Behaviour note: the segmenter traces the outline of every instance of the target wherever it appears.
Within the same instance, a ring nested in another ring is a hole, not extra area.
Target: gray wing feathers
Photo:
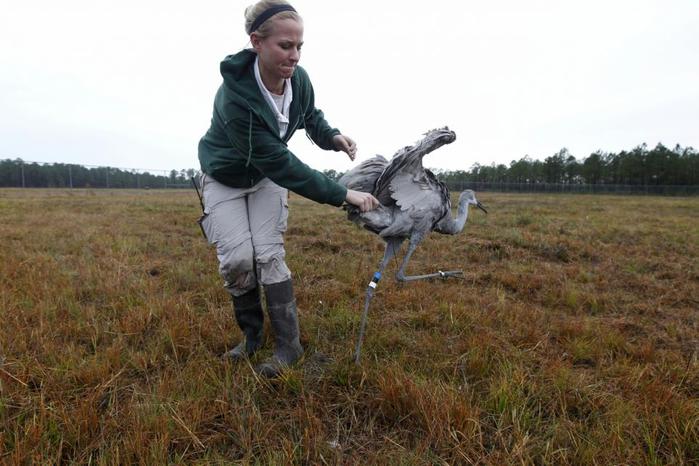
[[[383,205],[392,205],[399,197],[392,195],[393,190],[391,186],[397,177],[406,176],[415,177],[414,181],[422,184],[426,180],[420,175],[424,172],[422,164],[423,151],[419,150],[419,144],[412,146],[407,146],[400,150],[395,154],[386,168],[377,181],[375,196]]]
[[[349,189],[364,192],[373,193],[377,180],[388,164],[388,162],[381,154],[376,156],[363,162],[356,167],[344,174],[337,182]]]
[[[429,195],[433,188],[430,185],[425,177],[421,177],[407,173],[402,174],[397,174],[389,183],[389,188],[392,198],[399,207],[403,210],[407,210],[412,207],[419,210],[435,207],[431,201]],[[426,201],[429,205],[423,205]]]
[[[434,178],[439,189],[439,194],[443,208],[443,212],[440,218],[435,221],[433,228],[436,228],[439,232],[438,225],[445,217],[450,216],[451,212],[451,206],[450,193],[448,187],[442,182],[437,180],[435,175],[430,171],[426,170],[429,176],[431,176]]]

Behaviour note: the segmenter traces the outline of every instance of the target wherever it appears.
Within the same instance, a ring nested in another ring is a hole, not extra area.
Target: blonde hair
[[[286,0],[261,0],[256,3],[247,7],[244,14],[245,18],[245,30],[248,35],[252,33],[251,28],[256,18],[262,13],[269,8],[278,5],[290,5]],[[273,23],[271,19],[293,19],[299,22],[302,22],[302,18],[297,12],[291,11],[284,11],[274,15],[259,26],[255,32],[261,37],[264,38],[270,35],[271,33]]]

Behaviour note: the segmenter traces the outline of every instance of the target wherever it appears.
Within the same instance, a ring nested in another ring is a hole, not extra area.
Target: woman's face
[[[251,42],[259,57],[259,64],[263,75],[274,80],[283,80],[291,77],[300,58],[300,54],[303,43],[303,24],[293,19],[272,19],[272,32],[268,37],[260,38],[255,32],[251,36]]]

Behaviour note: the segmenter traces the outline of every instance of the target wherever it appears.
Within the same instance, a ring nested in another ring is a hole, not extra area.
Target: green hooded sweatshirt
[[[340,134],[339,130],[330,127],[321,110],[314,107],[314,93],[309,77],[304,69],[297,65],[291,79],[293,96],[289,111],[289,124],[285,137],[281,139],[276,118],[260,91],[254,73],[255,51],[245,50],[226,57],[220,66],[223,82],[215,96],[211,126],[199,142],[198,153],[202,171],[221,183],[231,187],[240,188],[251,187],[266,177],[283,187],[317,202],[340,206],[345,200],[347,189],[302,162],[287,148],[287,143],[297,128],[304,128],[311,139],[320,147],[326,150],[334,150],[333,136]]]

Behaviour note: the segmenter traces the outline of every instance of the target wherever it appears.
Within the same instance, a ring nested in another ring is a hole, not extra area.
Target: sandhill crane
[[[474,205],[487,213],[486,209],[476,198],[473,190],[465,190],[460,195],[457,216],[452,219],[450,196],[447,186],[438,180],[432,172],[423,167],[422,158],[434,150],[455,140],[455,133],[445,127],[427,132],[415,145],[405,147],[397,152],[390,161],[379,155],[365,161],[340,177],[339,183],[350,189],[372,193],[382,203],[378,209],[362,213],[355,206],[347,206],[348,218],[377,234],[387,242],[384,256],[379,267],[377,282],[391,258],[398,252],[403,242],[408,239],[410,244],[395,278],[400,281],[406,281],[460,275],[461,271],[440,272],[422,275],[405,276],[405,268],[415,250],[429,232],[434,231],[445,234],[456,234],[462,231],[467,219],[469,205]]]

